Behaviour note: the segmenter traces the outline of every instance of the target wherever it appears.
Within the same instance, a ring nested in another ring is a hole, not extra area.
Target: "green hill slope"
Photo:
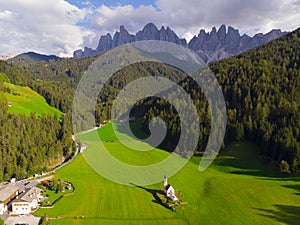
[[[0,72],[0,81],[4,82],[8,82],[9,84],[10,80],[6,75],[5,73]]]
[[[49,114],[52,115],[58,114],[56,115],[61,118],[62,112],[55,108],[48,105],[45,99],[40,95],[39,94],[28,87],[24,87],[8,83],[4,83],[5,90],[4,94],[7,99],[7,101],[12,103],[12,105],[8,110],[9,113],[13,113],[30,115],[34,111],[38,117],[44,114],[47,115]]]

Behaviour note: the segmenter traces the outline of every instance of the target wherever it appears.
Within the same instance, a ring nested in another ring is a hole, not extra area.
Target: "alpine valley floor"
[[[94,171],[86,161],[84,157],[95,157],[101,149],[98,134],[100,134],[104,144],[115,157],[122,161],[135,165],[148,165],[166,158],[170,153],[157,149],[147,152],[132,151],[117,141],[109,123],[103,128],[84,134],[79,137],[83,143],[90,146],[72,162],[58,171],[56,176],[61,179],[71,181],[76,189],[74,195],[62,198],[52,209],[41,209],[35,213],[40,216],[47,215],[50,219],[50,224],[142,224],[225,224],[240,224],[244,225],[251,224],[299,224],[300,218],[300,176],[294,176],[282,175],[278,172],[261,163],[258,153],[258,149],[255,145],[245,142],[232,144],[226,148],[208,169],[203,172],[199,172],[198,167],[200,157],[194,157],[175,175],[168,180],[176,190],[180,190],[188,204],[181,206],[174,212],[157,203],[152,192],[163,189],[163,182],[145,187],[130,186],[118,184],[106,179]],[[123,135],[124,139],[132,141],[130,137]]]

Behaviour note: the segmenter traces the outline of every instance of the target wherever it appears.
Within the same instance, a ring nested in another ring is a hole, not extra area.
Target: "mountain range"
[[[120,30],[116,32],[113,36],[109,33],[101,36],[96,49],[85,47],[82,51],[81,49],[74,51],[73,56],[75,58],[79,58],[95,56],[120,45],[130,43],[135,41],[150,40],[154,40],[165,41],[178,44],[188,48],[195,52],[207,63],[215,61],[232,56],[233,55],[244,52],[265,43],[278,38],[288,32],[283,32],[279,29],[274,29],[266,34],[259,33],[251,37],[246,34],[240,35],[240,31],[230,26],[223,25],[217,30],[214,26],[209,33],[202,29],[197,36],[194,36],[188,43],[185,38],[180,38],[173,30],[168,27],[166,29],[163,25],[160,30],[152,23],[148,23],[141,31],[139,31],[134,35],[129,33],[124,26],[120,26]]]

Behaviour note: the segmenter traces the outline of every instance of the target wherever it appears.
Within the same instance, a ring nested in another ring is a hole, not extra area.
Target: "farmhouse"
[[[38,203],[42,198],[41,194],[42,190],[41,189],[36,187],[32,187],[23,193],[18,196],[17,197],[12,203],[12,213],[15,214],[28,214],[30,213],[32,209],[36,209],[38,205]]]

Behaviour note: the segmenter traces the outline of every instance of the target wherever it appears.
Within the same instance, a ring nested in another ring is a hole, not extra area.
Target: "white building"
[[[174,188],[169,184],[168,183],[167,178],[168,177],[164,176],[164,192],[166,196],[170,198],[174,201],[178,200],[178,198],[176,197]]]
[[[41,194],[42,190],[41,189],[36,187],[33,187],[23,193],[17,197],[17,199],[13,201],[12,206],[12,213],[15,214],[29,214],[31,211],[32,210],[37,208],[38,204],[41,200],[42,198]]]
[[[24,201],[20,201],[16,200],[16,201],[12,203],[12,213],[15,214],[19,214],[17,215],[24,214],[30,214],[31,210],[30,203]]]
[[[1,202],[0,205],[0,215],[3,215],[4,213],[7,209],[7,207],[5,207],[3,202]]]
[[[0,189],[0,214],[4,214],[4,212],[6,212],[8,208],[7,206],[9,202],[15,198],[19,193],[19,188],[16,186],[12,184],[10,184],[1,188]]]

